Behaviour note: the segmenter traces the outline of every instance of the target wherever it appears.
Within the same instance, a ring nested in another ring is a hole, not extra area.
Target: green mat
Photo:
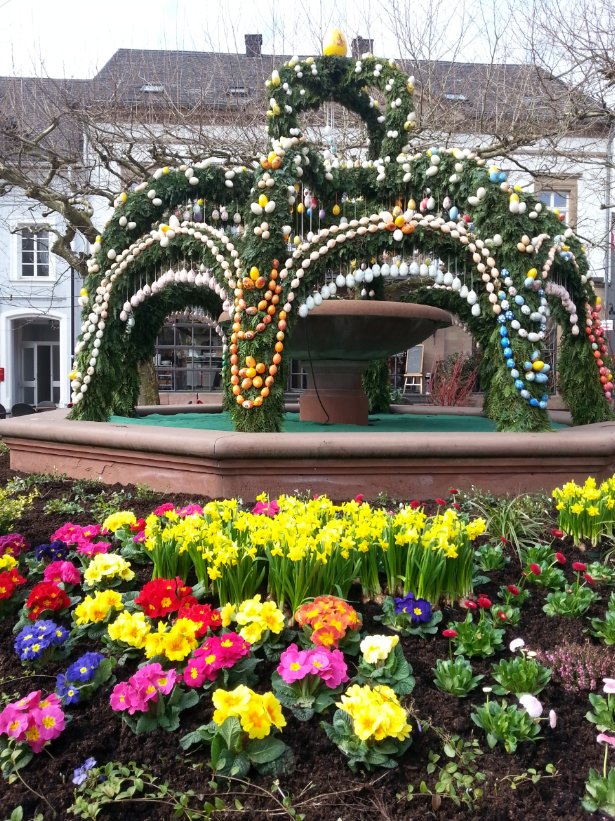
[[[486,417],[448,414],[439,415],[431,414],[379,414],[370,416],[367,430],[371,432],[495,432],[494,423]],[[114,423],[223,431],[234,431],[228,412],[221,413],[180,413],[172,415],[156,414],[135,418],[113,416],[108,420]],[[366,429],[361,426],[342,424],[333,425],[310,422],[300,422],[298,413],[285,413],[283,432],[355,432]],[[562,425],[553,425],[557,428],[566,427]]]

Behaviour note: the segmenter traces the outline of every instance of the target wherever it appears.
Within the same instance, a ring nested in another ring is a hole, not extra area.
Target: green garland
[[[284,404],[285,342],[310,295],[324,284],[326,271],[343,267],[370,267],[387,252],[391,257],[415,251],[444,260],[476,298],[474,306],[449,287],[422,287],[402,297],[445,308],[460,317],[484,349],[482,376],[486,411],[500,430],[542,430],[548,428],[541,369],[545,326],[537,320],[548,302],[563,331],[560,384],[577,423],[612,418],[583,324],[596,300],[587,277],[587,263],[578,239],[535,199],[513,189],[498,168],[485,169],[484,162],[469,152],[436,148],[414,154],[409,142],[416,120],[412,99],[413,83],[392,61],[322,57],[287,63],[268,80],[270,152],[255,170],[206,162],[157,171],[153,178],[117,199],[115,212],[90,261],[82,328],[73,377],[74,418],[104,420],[111,413],[131,413],[138,396],[136,366],[153,355],[155,338],[169,312],[191,305],[200,306],[216,321],[226,300],[230,307],[227,351],[223,362],[224,400],[238,431],[280,431]],[[299,116],[328,100],[336,101],[361,116],[370,139],[368,160],[344,163],[319,152],[302,137]],[[542,286],[556,275],[578,307],[577,332],[556,296],[545,296]],[[365,379],[380,410],[384,406],[382,366],[375,366]],[[386,101],[381,108],[365,88],[376,87]],[[373,279],[377,299],[383,294],[383,279]],[[189,272],[184,281],[164,271],[180,272],[185,267]],[[241,224],[242,234],[234,234],[227,226]],[[290,254],[288,242],[293,233],[296,241]]]

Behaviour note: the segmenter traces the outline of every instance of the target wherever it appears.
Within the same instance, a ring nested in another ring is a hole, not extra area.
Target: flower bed
[[[568,525],[554,508],[539,544],[510,539],[494,519],[472,516],[472,498],[456,492],[432,503],[370,506],[360,499],[336,505],[325,499],[262,499],[247,509],[232,501],[140,498],[136,489],[109,492],[114,509],[74,512],[70,523],[53,509],[76,498],[72,484],[40,479],[38,491],[10,530],[24,537],[0,538],[3,627],[1,641],[0,794],[6,817],[21,806],[24,818],[82,817],[139,818],[203,817],[412,818],[431,812],[449,818],[583,818],[594,805],[615,815],[608,757],[615,735],[615,595],[615,572],[607,557],[609,516],[604,513],[604,531],[576,532],[576,538],[599,545],[593,555],[558,528]],[[14,496],[29,489],[12,483]]]

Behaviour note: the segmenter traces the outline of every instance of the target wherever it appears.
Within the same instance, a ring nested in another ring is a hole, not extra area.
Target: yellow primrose
[[[399,643],[399,636],[377,635],[372,635],[364,638],[360,644],[360,649],[366,662],[371,665],[375,665],[386,660],[392,651]]]

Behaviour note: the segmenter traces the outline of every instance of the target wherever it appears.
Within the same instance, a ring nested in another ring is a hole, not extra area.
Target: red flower
[[[208,604],[190,604],[188,605],[182,604],[177,614],[177,618],[184,618],[201,624],[196,634],[196,638],[201,638],[207,633],[208,629],[218,629],[221,625],[221,617],[219,611],[214,609]]]
[[[37,584],[31,591],[26,602],[26,608],[30,611],[27,616],[31,620],[36,620],[41,613],[47,610],[57,612],[65,609],[70,606],[70,600],[66,592],[55,583],[43,581]]]
[[[554,538],[563,539],[565,535],[563,531],[557,528],[553,528],[552,530],[551,528],[551,534]]]
[[[163,516],[167,512],[174,510],[175,508],[174,504],[169,502],[170,503],[165,503],[157,507],[153,512],[155,516]]]
[[[364,499],[364,494],[358,494],[358,495],[354,497],[354,501],[359,504],[362,504]]]
[[[144,518],[139,518],[134,524],[130,525],[130,532],[139,532],[145,529],[146,523]]]
[[[510,541],[506,538],[502,536],[501,535],[500,540],[501,542],[506,545],[510,544]]]
[[[587,568],[586,564],[581,562],[574,562],[572,565],[572,569],[577,572],[585,572]]]
[[[513,595],[515,596],[519,595],[520,591],[518,587],[512,584],[507,586],[507,590]]]
[[[507,616],[505,612],[501,610],[497,613],[498,619],[499,617],[502,621],[506,621],[507,620]]]
[[[147,616],[151,618],[160,618],[178,610],[182,607],[188,607],[198,603],[192,595],[192,588],[184,584],[179,576],[174,579],[164,579],[158,578],[146,583],[143,587],[139,595],[134,601],[141,606]]]
[[[532,573],[537,576],[541,575],[542,571],[540,565],[536,564],[537,563],[532,563],[529,568]]]
[[[459,493],[458,489],[453,487],[449,489],[449,494],[453,495]]]
[[[583,573],[583,577],[588,584],[592,586],[593,586],[597,583],[596,582],[588,573]]]
[[[438,506],[442,506],[446,505],[446,500],[445,500],[441,498],[437,498],[436,497],[435,502]]]
[[[442,635],[443,637],[452,638],[457,636],[458,634],[456,630],[452,629],[449,628],[442,631]]]
[[[15,591],[16,587],[26,583],[26,579],[19,574],[15,567],[9,571],[0,572],[0,601],[10,599]]]
[[[451,503],[451,507],[457,510],[461,510],[461,505],[457,503]]]
[[[470,600],[466,600],[463,605],[464,606],[468,609],[473,611],[478,609],[477,608],[478,606],[476,602]]]
[[[485,609],[491,608],[492,604],[491,600],[485,595],[479,595],[477,601],[478,607]]]
[[[413,509],[417,509],[420,505],[420,502],[417,500],[413,500],[409,502],[409,506]]]
[[[564,565],[568,562],[567,561],[566,557],[560,552],[556,552],[555,555],[556,560],[560,565]]]

